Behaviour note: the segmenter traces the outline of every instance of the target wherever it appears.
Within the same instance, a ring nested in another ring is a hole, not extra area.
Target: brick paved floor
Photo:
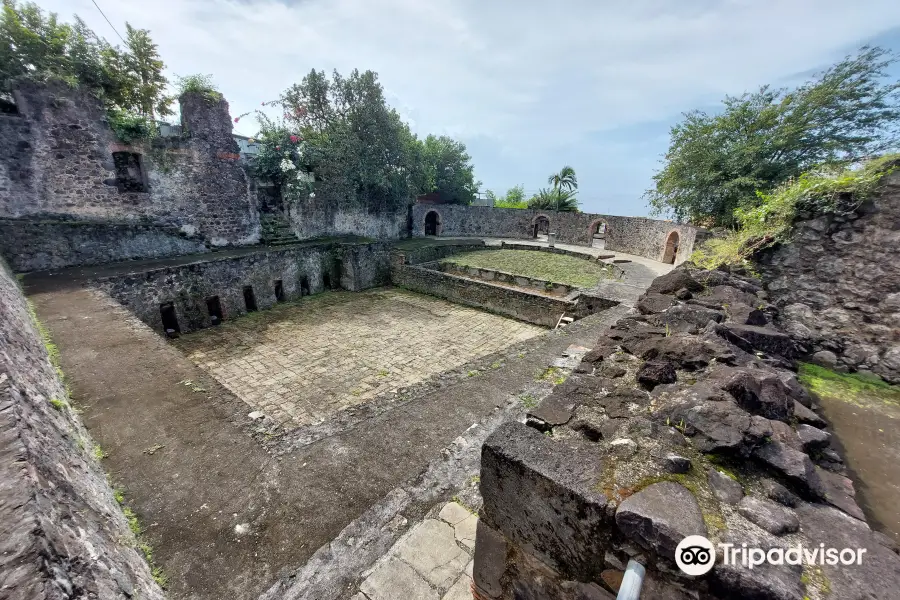
[[[281,423],[291,420],[298,425],[309,424],[351,406],[361,404],[382,393],[404,387],[539,334],[544,329],[430,297],[391,288],[361,292],[328,292],[232,321],[226,321],[220,326],[183,336],[174,342],[188,357],[251,406]]]

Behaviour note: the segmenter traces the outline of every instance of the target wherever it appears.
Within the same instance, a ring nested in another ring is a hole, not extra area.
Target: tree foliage
[[[886,79],[888,66],[897,58],[885,49],[865,47],[795,89],[775,89],[765,85],[755,93],[725,98],[722,112],[713,115],[697,110],[685,114],[683,121],[672,127],[670,146],[665,156],[663,168],[654,176],[655,185],[646,195],[655,214],[670,213],[679,218],[705,225],[727,226],[735,223],[735,209],[750,210],[761,203],[757,191],[767,192],[818,165],[847,165],[897,146],[900,121],[899,82]]]
[[[524,185],[520,184],[508,189],[505,195],[499,196],[491,190],[486,191],[487,197],[491,200],[494,207],[501,208],[508,208],[523,209],[527,208],[527,201],[525,194]]]
[[[164,65],[147,30],[135,29],[126,23],[127,38],[124,50],[112,45],[97,35],[77,16],[72,24],[60,22],[56,14],[43,12],[36,4],[30,2],[19,5],[15,0],[4,0],[0,14],[0,91],[9,91],[17,79],[24,78],[39,80],[58,79],[73,85],[83,86],[101,98],[109,109],[134,113],[148,119],[171,114],[170,106],[172,99],[165,94],[167,80],[162,74]]]
[[[471,163],[464,144],[443,136],[418,140],[396,111],[388,106],[375,72],[354,70],[347,78],[335,71],[329,79],[323,71],[312,70],[301,82],[290,87],[277,102],[285,111],[281,119],[271,119],[259,112],[261,149],[256,161],[257,173],[281,186],[282,194],[291,199],[299,199],[309,194],[322,195],[336,203],[349,203],[375,210],[394,209],[407,204],[418,194],[435,191],[457,202],[469,204],[477,188]],[[308,191],[309,172],[315,175],[314,191]]]
[[[578,203],[575,191],[560,188],[552,189],[542,188],[528,200],[527,207],[530,209],[551,210],[563,212],[578,212]]]

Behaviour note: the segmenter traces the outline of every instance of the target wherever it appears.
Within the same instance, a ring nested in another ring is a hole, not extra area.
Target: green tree
[[[72,78],[71,60],[68,51],[73,29],[65,23],[60,23],[54,13],[45,14],[35,3],[26,3],[20,6],[13,0],[4,0],[0,21],[0,79],[3,89],[9,89],[10,83],[16,79],[23,76],[38,77],[56,76],[63,78]]]
[[[500,197],[490,190],[486,192],[488,196],[492,201],[494,207],[501,208],[515,208],[522,209],[527,208],[527,201],[525,197],[524,185],[520,184],[508,189],[505,195]]]
[[[171,106],[173,99],[165,93],[169,81],[163,74],[164,64],[159,55],[157,46],[150,37],[148,30],[134,28],[126,22],[126,42],[127,52],[123,58],[128,74],[132,81],[129,87],[131,97],[128,108],[136,111],[147,118],[160,117],[172,114]]]
[[[571,192],[577,189],[578,185],[576,175],[574,169],[570,166],[566,165],[557,173],[555,173],[548,177],[548,183],[552,186],[554,190],[563,190]]]
[[[735,223],[734,209],[750,210],[759,204],[757,191],[767,192],[817,165],[851,164],[897,146],[900,119],[899,82],[887,78],[887,69],[898,58],[884,49],[864,47],[855,56],[850,56],[793,90],[762,87],[756,93],[725,97],[723,110],[716,115],[696,110],[685,114],[683,121],[672,127],[670,144],[662,168],[654,177],[655,186],[645,194],[655,214],[671,213],[677,218],[712,226],[727,226]]]
[[[422,158],[422,166],[424,170],[426,191],[434,191],[439,192],[445,201],[458,204],[469,204],[474,200],[480,183],[475,180],[471,158],[466,151],[465,144],[445,136],[428,135],[423,143]]]

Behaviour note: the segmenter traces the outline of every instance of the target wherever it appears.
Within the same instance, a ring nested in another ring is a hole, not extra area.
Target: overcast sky
[[[316,0],[96,0],[114,26],[124,35],[124,22],[150,30],[172,74],[210,73],[237,116],[278,95],[312,68],[348,72],[354,68],[376,70],[390,103],[404,116],[418,135],[447,134],[466,142],[483,189],[501,191],[520,182],[530,192],[546,185],[547,176],[567,163],[574,167],[579,178],[581,207],[584,211],[624,215],[647,215],[646,202],[641,198],[668,144],[668,130],[682,112],[695,108],[713,108],[725,94],[738,94],[764,83],[792,84],[870,41],[900,51],[900,2],[894,0],[632,0],[623,3],[593,0]],[[111,43],[118,38],[90,0],[37,0],[40,5],[68,20],[76,13]],[[235,130],[248,136],[256,133],[253,119],[244,119]]]

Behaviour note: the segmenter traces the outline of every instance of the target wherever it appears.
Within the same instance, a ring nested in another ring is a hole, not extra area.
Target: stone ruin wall
[[[895,597],[900,585],[900,559],[895,541],[868,528],[839,455],[828,447],[830,436],[816,411],[816,402],[797,381],[793,359],[798,343],[771,323],[777,309],[765,302],[766,294],[757,280],[724,271],[701,271],[681,267],[657,279],[636,306],[640,314],[624,317],[611,327],[568,379],[528,415],[528,423],[510,422],[495,430],[482,448],[480,487],[485,502],[478,525],[474,571],[476,597],[480,600],[611,599],[630,558],[647,567],[641,598],[675,600],[748,598],[784,600],[860,597],[862,589],[873,598]],[[722,564],[721,555],[711,573],[697,578],[683,576],[673,561],[676,545],[687,535],[704,535],[715,543],[747,544],[765,549],[797,545],[867,549],[862,565],[809,567],[764,565],[753,569]]]
[[[163,600],[163,592],[155,583],[102,470],[92,455],[93,443],[74,410],[65,404],[56,409],[50,400],[65,401],[67,391],[50,361],[23,294],[6,266],[0,261],[0,372],[0,492],[0,523],[4,523],[0,540],[0,596],[10,600],[31,600],[81,597],[107,600],[138,597],[144,600]]]
[[[115,138],[100,102],[87,92],[61,84],[23,83],[13,92],[20,114],[0,115],[0,215],[3,231],[19,230],[18,235],[2,237],[0,253],[14,260],[16,269],[29,270],[84,264],[96,264],[134,258],[150,258],[193,251],[205,251],[207,246],[239,245],[258,242],[260,233],[255,186],[239,163],[238,147],[232,136],[227,102],[211,102],[192,94],[180,99],[185,138],[155,138],[149,142],[125,144]],[[117,183],[113,152],[138,154],[147,191],[121,191]],[[53,239],[61,234],[73,238],[96,232],[96,240],[77,251]],[[79,223],[92,223],[95,230],[75,228]]]
[[[593,240],[593,226],[601,222],[607,223],[605,249],[615,252],[627,253],[662,261],[668,235],[674,231],[679,233],[679,249],[675,264],[683,263],[692,253],[698,230],[694,226],[638,217],[625,217],[583,213],[560,212],[524,209],[508,209],[473,206],[416,204],[412,208],[413,237],[424,236],[425,217],[431,210],[439,214],[440,236],[476,236],[533,239],[533,224],[542,215],[550,220],[550,231],[557,233],[557,242],[590,246]]]
[[[161,334],[165,331],[162,318],[161,305],[172,302],[181,333],[213,326],[206,299],[218,297],[223,321],[248,313],[243,288],[251,285],[258,310],[267,310],[278,302],[275,291],[276,281],[281,281],[284,302],[329,289],[343,289],[355,291],[388,284],[390,280],[390,250],[386,243],[373,243],[362,245],[323,244],[291,247],[154,269],[144,272],[100,278],[93,283],[133,313],[136,317]]]
[[[846,215],[827,215],[798,222],[793,242],[765,253],[760,259],[760,266],[772,301],[780,310],[778,321],[800,344],[802,353],[811,356],[813,361],[837,369],[875,373],[891,383],[900,383],[900,262],[896,256],[900,245],[900,172],[885,178],[880,196]]]
[[[287,209],[286,215],[292,231],[301,240],[337,235],[352,235],[374,239],[399,239],[407,236],[407,207],[385,212],[374,212],[362,207],[352,207],[337,199],[319,195],[314,198],[309,198],[290,204]]]

